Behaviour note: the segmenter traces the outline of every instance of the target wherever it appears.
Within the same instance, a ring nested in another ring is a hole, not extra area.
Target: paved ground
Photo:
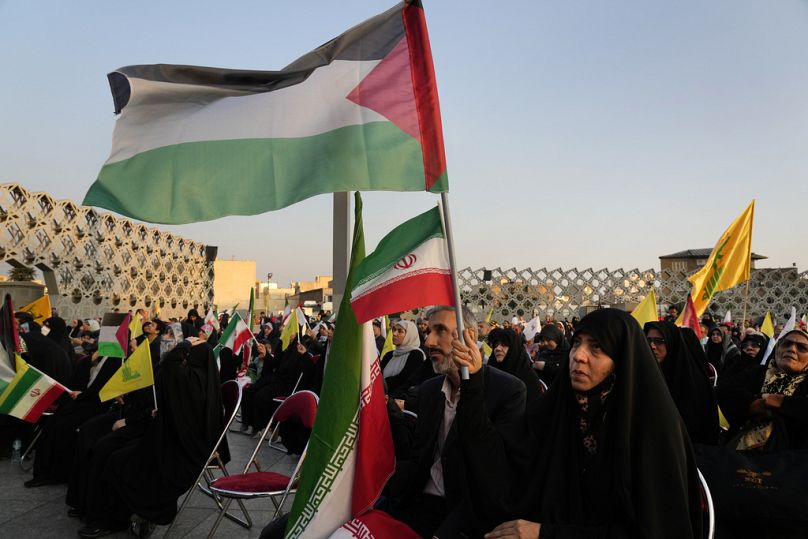
[[[0,537],[25,539],[30,538],[77,538],[76,532],[82,525],[78,519],[68,517],[65,502],[66,485],[41,487],[30,489],[24,487],[22,483],[33,476],[8,459],[0,460]],[[205,538],[216,520],[216,507],[212,499],[196,491],[172,531],[171,537]],[[254,523],[252,529],[246,529],[225,518],[214,537],[243,538],[258,538],[263,527],[270,521],[274,511],[271,501],[267,499],[260,499],[245,502]],[[243,468],[257,441],[244,435],[231,433],[228,437],[233,458],[227,469],[232,473]],[[264,446],[258,456],[263,470],[291,474],[297,458]],[[152,537],[163,537],[168,527],[158,527]],[[127,533],[118,533],[109,537],[133,537]],[[231,507],[231,512],[240,514],[235,503]],[[283,510],[288,511],[291,505],[288,501]]]

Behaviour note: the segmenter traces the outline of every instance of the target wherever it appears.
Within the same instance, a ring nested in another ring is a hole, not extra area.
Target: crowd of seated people
[[[705,494],[698,470],[705,449],[767,455],[808,450],[808,333],[800,324],[779,336],[775,348],[751,322],[741,328],[704,321],[704,337],[667,319],[641,325],[625,311],[602,308],[572,322],[547,320],[531,338],[525,337],[523,319],[479,322],[464,308],[464,332],[458,335],[455,308],[436,306],[417,319],[392,319],[393,349],[383,355],[382,321],[374,323],[395,449],[396,469],[376,507],[420,537],[637,538],[641,537],[700,538],[706,535]],[[288,342],[281,341],[282,316],[258,317],[253,341],[239,355],[220,347],[215,360],[212,346],[222,329],[211,331],[193,310],[184,321],[151,320],[142,312],[143,340],[149,340],[156,389],[140,390],[103,403],[97,393],[120,365],[121,359],[98,356],[95,322],[74,323],[72,331],[58,316],[47,320],[48,338],[22,313],[19,318],[27,360],[73,388],[44,425],[28,487],[66,482],[69,515],[81,519],[80,537],[98,537],[130,527],[133,514],[150,526],[170,523],[176,513],[176,500],[190,487],[224,426],[219,385],[225,379],[245,379],[239,433],[254,435],[266,426],[281,398],[304,388],[319,393],[335,325],[325,318],[308,320]],[[800,537],[801,521],[761,524],[754,515],[726,522],[718,512],[719,538],[754,529],[757,537]],[[283,517],[267,526],[262,537],[280,537],[285,524]],[[708,481],[722,480],[704,468]]]

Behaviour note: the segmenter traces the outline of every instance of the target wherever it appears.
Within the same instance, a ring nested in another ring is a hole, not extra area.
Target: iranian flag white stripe
[[[328,65],[317,69],[302,83],[272,92],[262,93],[242,92],[214,87],[153,81],[130,77],[131,97],[116,123],[112,149],[108,164],[124,160],[146,151],[176,144],[214,140],[297,138],[313,136],[344,127],[388,120],[378,113],[345,98],[356,86],[380,61],[351,61],[337,60]],[[149,125],[149,137],[143,137],[143,125]]]
[[[351,292],[351,304],[358,321],[363,322],[379,316],[425,306],[438,304],[453,305],[454,301],[448,251],[439,211],[437,207],[400,225],[381,240],[377,248],[357,269],[359,276],[358,283]]]

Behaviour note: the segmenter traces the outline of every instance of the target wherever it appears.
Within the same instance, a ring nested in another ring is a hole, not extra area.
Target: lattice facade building
[[[562,319],[582,315],[589,309],[606,306],[630,309],[645,298],[653,287],[660,305],[683,304],[690,290],[686,272],[669,270],[579,269],[482,269],[467,268],[460,271],[458,277],[463,302],[481,318],[493,308],[495,320],[509,319],[521,310],[527,320],[536,315]],[[799,315],[808,310],[808,271],[799,273],[796,268],[754,269],[749,284],[747,318],[759,317],[769,310],[782,322],[794,305]],[[713,314],[722,317],[727,310],[731,310],[736,321],[742,317],[746,284],[716,294],[710,307]]]
[[[163,317],[184,316],[189,308],[205,309],[213,303],[213,261],[207,258],[205,245],[65,200],[56,200],[46,193],[33,193],[16,184],[1,184],[0,189],[0,260],[14,266],[34,266],[42,272],[53,307],[61,317],[68,319],[94,317],[117,308],[123,312],[143,307],[152,310],[158,304]]]

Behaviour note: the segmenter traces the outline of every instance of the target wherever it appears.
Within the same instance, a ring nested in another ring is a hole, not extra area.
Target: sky
[[[710,247],[752,198],[757,200],[752,250],[769,257],[757,267],[808,266],[805,209],[808,197],[808,1],[739,0],[531,1],[424,1],[442,110],[457,260],[460,267],[659,268],[658,256],[690,248]],[[128,2],[0,0],[0,183],[15,182],[29,189],[80,202],[109,154],[115,118],[105,74],[123,65],[169,63],[275,71],[358,23],[394,5],[392,0]],[[271,271],[279,284],[331,274],[331,195],[321,195],[277,212],[162,228],[218,248],[219,259],[256,260],[259,279]],[[435,205],[436,196],[426,193],[363,193],[367,251],[395,226]]]

